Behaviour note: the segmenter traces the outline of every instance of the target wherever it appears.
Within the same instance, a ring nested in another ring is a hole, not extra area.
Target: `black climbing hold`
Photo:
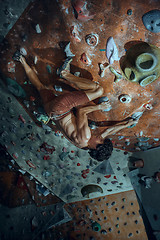
[[[16,61],[19,61],[20,59],[21,54],[19,50],[18,50],[13,54],[12,59]]]
[[[113,206],[117,203],[114,202],[112,202],[111,205]]]
[[[132,237],[134,235],[131,233],[129,233],[128,237]]]
[[[146,13],[142,16],[142,19],[143,23],[147,30],[151,31],[152,32],[156,33],[160,32],[160,10],[156,9],[155,9],[153,10],[152,10]]]
[[[127,13],[128,15],[132,15],[132,9],[128,9]]]
[[[22,41],[25,42],[28,38],[28,36],[24,33],[22,33],[21,36]]]

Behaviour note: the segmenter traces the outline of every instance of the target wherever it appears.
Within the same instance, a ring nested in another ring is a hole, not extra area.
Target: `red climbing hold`
[[[30,101],[33,102],[35,101],[35,97],[31,96],[30,97]]]
[[[90,173],[88,172],[91,170],[87,169],[85,171],[86,173]]]
[[[50,158],[50,156],[48,155],[44,155],[43,159],[45,160],[49,160]]]
[[[87,8],[87,2],[83,0],[75,0],[73,1],[73,5],[75,12],[75,17],[79,20],[83,21],[87,21],[91,19],[93,19],[93,18],[95,14],[90,13],[90,12]]]
[[[26,123],[25,119],[23,118],[21,114],[20,113],[18,120],[20,120],[24,123]]]
[[[103,177],[107,178],[110,178],[112,176],[110,175],[107,175]]]
[[[32,168],[36,169],[36,166],[28,160],[25,162]]]
[[[87,174],[83,173],[82,172],[82,176],[84,179],[87,178]]]
[[[85,53],[84,52],[81,56],[80,60],[85,64],[87,65],[91,64],[91,61]]]

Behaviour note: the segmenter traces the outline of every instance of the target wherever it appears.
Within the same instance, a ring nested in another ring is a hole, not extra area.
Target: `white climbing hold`
[[[27,50],[26,52],[25,48],[21,47],[20,49],[20,53],[24,56],[28,55],[27,54]]]
[[[34,27],[36,28],[36,31],[39,35],[41,32],[40,25],[38,24]]]
[[[75,55],[71,52],[70,47],[70,41],[66,46],[64,50],[64,52],[65,52],[67,57],[74,57]]]
[[[120,102],[125,103],[130,103],[132,98],[128,95],[126,94],[124,94],[119,97]]]

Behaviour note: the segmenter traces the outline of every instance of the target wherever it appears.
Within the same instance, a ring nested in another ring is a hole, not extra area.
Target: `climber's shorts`
[[[53,91],[48,89],[42,89],[41,91],[40,89],[40,94],[43,101],[44,107],[45,110],[49,117],[50,117],[54,120],[59,120],[66,116],[70,113],[73,108],[87,103],[90,101],[84,91],[75,91],[67,93],[57,96],[55,96]]]

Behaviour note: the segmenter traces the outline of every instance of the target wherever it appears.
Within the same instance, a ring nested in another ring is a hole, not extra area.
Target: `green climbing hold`
[[[7,86],[8,90],[14,95],[18,97],[20,97],[25,98],[26,96],[26,94],[23,88],[14,80],[10,78],[6,78]]]
[[[44,123],[48,122],[49,118],[47,115],[40,114],[37,118],[37,120]]]
[[[95,222],[92,224],[92,228],[95,232],[99,232],[101,229],[101,225],[99,223]]]
[[[47,65],[46,68],[49,74],[50,73],[51,74],[52,73],[52,69],[50,65]]]

